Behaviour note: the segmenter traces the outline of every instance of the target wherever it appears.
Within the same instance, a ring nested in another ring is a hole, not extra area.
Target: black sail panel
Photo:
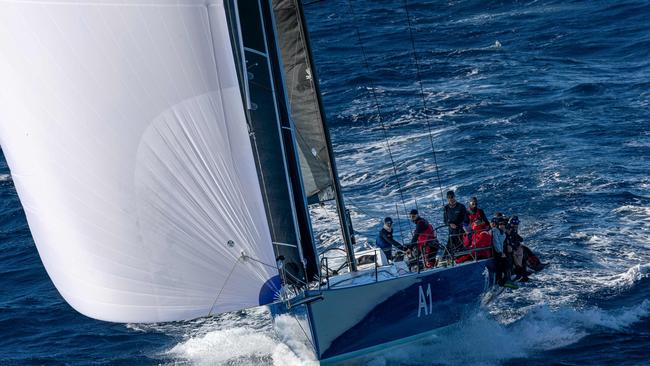
[[[356,270],[353,245],[354,239],[337,176],[337,171],[321,101],[317,77],[313,65],[307,30],[300,0],[272,0],[278,44],[280,50],[287,96],[295,129],[296,140],[299,147],[300,166],[309,204],[335,199],[350,271]]]
[[[353,245],[354,245],[353,235],[346,211],[337,175],[337,171],[319,92],[318,80],[313,65],[306,25],[300,0],[272,0],[278,44],[280,51],[287,96],[295,129],[296,140],[299,147],[300,166],[309,203],[314,203],[332,199],[336,200],[337,211],[341,227],[350,270],[356,270]]]
[[[322,117],[322,112],[314,80],[307,40],[300,9],[297,0],[273,0],[273,7],[279,47],[282,57],[287,98],[290,104],[291,114],[296,130],[296,138],[299,149],[300,166],[307,196],[310,203],[334,199],[332,171]]]

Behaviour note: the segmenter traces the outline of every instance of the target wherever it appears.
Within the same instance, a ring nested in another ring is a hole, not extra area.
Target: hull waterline
[[[273,316],[291,316],[300,323],[306,337],[305,343],[312,346],[316,357],[324,365],[363,356],[394,346],[416,341],[461,320],[464,314],[477,308],[482,295],[493,285],[493,261],[489,259],[466,263],[452,267],[402,275],[398,277],[342,287],[335,286],[328,289],[308,291],[305,295],[309,300],[300,305],[288,308],[282,304],[277,304],[272,307]]]

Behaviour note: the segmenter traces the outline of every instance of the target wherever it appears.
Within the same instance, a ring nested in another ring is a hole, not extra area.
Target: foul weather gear
[[[414,222],[416,226],[411,243],[416,245],[419,250],[423,255],[424,259],[424,263],[427,268],[431,268],[435,266],[435,260],[439,246],[433,226],[424,219],[419,216]]]

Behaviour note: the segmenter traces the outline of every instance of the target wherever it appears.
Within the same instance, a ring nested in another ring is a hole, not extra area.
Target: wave
[[[640,281],[646,278],[650,277],[650,263],[646,264],[639,264],[632,267],[625,272],[621,274],[615,275],[610,278],[609,282],[611,286],[628,288],[634,285]]]
[[[295,322],[293,318],[280,316],[275,321],[275,331],[268,325],[263,328],[248,326],[239,326],[223,329],[214,329],[206,331],[205,327],[198,331],[198,335],[182,341],[166,352],[165,356],[173,358],[175,366],[180,362],[198,366],[207,365],[268,365],[289,366],[314,365],[318,364],[310,350],[309,345],[300,342],[302,329]],[[223,327],[223,322],[210,324],[209,327]]]
[[[464,320],[417,342],[368,355],[355,360],[354,364],[383,365],[399,364],[404,365],[438,364],[443,365],[495,365],[514,358],[528,357],[542,352],[569,346],[591,334],[624,330],[650,315],[650,301],[644,300],[634,306],[605,310],[595,306],[579,309],[566,306],[554,309],[545,305],[530,307],[520,318],[498,320],[484,309],[467,316]],[[173,364],[210,365],[216,364],[239,365],[316,365],[317,361],[313,357],[308,344],[301,342],[303,330],[289,317],[278,317],[275,322],[275,332],[267,322],[265,327],[251,326],[234,326],[230,321],[208,322],[195,329],[196,335],[182,341],[165,352],[165,356],[173,358]],[[638,271],[648,273],[648,266],[631,269],[620,277],[635,277]],[[185,328],[183,334],[192,328]]]
[[[272,355],[279,344],[269,335],[250,328],[234,328],[214,331],[199,337],[192,338],[177,345],[168,352],[169,355],[189,362],[194,365],[207,365],[235,363],[240,364],[272,364]]]
[[[0,174],[0,182],[2,182],[11,181],[12,179],[10,174]]]
[[[452,365],[495,365],[511,359],[531,356],[532,354],[565,347],[578,342],[587,335],[607,329],[616,331],[624,329],[650,315],[650,301],[645,300],[638,305],[611,311],[607,311],[596,307],[579,310],[568,307],[554,310],[546,306],[540,306],[531,310],[523,317],[509,324],[500,323],[483,312],[478,313],[438,334],[420,342],[399,348],[364,361],[372,365],[388,365],[392,364],[411,365],[431,364]]]

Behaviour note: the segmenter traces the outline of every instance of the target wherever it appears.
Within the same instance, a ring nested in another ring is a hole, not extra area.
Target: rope
[[[297,318],[298,317],[293,316],[290,318],[293,318],[299,326],[306,338],[311,345],[314,350],[316,349],[315,345],[312,343],[311,338],[304,329]]]
[[[229,279],[234,271],[241,258],[240,256],[235,262],[224,282],[224,283],[218,293],[212,305],[208,314],[208,315],[212,314],[214,307],[216,304],[222,292],[229,280]]]
[[[420,95],[425,115],[429,138],[433,155],[435,169],[443,206],[445,205],[445,198],[443,192],[439,169],[437,162],[436,150],[435,150],[430,120],[430,115],[425,96],[422,82],[420,65],[415,46],[415,42],[412,30],[412,26],[408,6],[408,0],[404,0],[404,8],[408,26],[410,42],[414,60],[416,67],[416,74],[420,90]]]
[[[358,204],[348,197],[347,201],[351,203],[352,207],[353,207],[360,212],[365,215],[374,220],[376,220],[383,224],[383,220],[375,217],[366,211],[360,208]],[[402,244],[404,244],[404,240],[401,222],[397,204],[396,202],[396,206],[397,220],[400,236],[402,239]]]
[[[398,174],[395,162],[388,138],[388,130],[384,122],[381,109],[376,92],[375,91],[376,87],[373,81],[369,80],[370,90],[378,115],[378,117],[383,134],[384,139],[390,159],[393,170],[393,174],[397,184],[401,202],[405,213],[406,212],[406,208],[404,196],[401,183]],[[362,55],[362,60],[367,73],[370,74],[370,68],[367,56],[359,30],[356,19],[356,15],[352,6],[351,0],[348,0],[348,6],[353,20],[355,32]]]
[[[279,270],[277,266],[265,263],[259,260],[244,254],[241,258],[242,258],[246,260],[250,260],[261,264],[265,266]],[[294,279],[296,281],[301,283],[305,285],[308,285],[308,283],[292,275],[291,273],[287,271],[282,271],[287,275],[288,275]]]

